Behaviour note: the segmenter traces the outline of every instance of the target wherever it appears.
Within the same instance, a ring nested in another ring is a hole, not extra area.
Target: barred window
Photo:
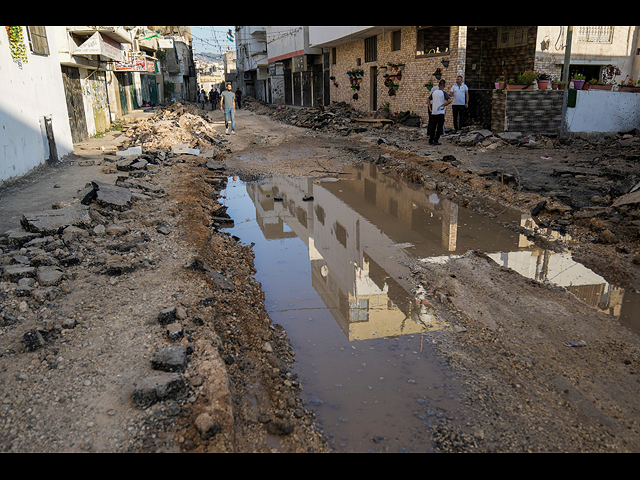
[[[528,36],[528,26],[500,26],[498,33],[498,48],[502,48],[523,46],[527,44]]]
[[[365,39],[365,63],[373,62],[377,61],[377,36],[373,36]]]
[[[29,44],[31,52],[35,54],[40,55],[49,56],[49,50],[45,26],[27,26],[27,31]]]
[[[576,26],[577,34],[577,41],[581,42],[596,43],[612,43],[614,27],[612,26]]]

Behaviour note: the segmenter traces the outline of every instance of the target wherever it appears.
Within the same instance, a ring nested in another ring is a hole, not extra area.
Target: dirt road
[[[4,275],[0,293],[0,450],[7,452],[327,452],[327,445],[299,394],[302,386],[290,371],[295,355],[282,329],[267,318],[261,287],[254,279],[252,248],[218,231],[225,214],[218,199],[229,174],[252,180],[274,174],[297,176],[337,174],[347,165],[373,161],[485,215],[496,215],[482,200],[485,196],[528,212],[546,199],[546,208],[537,218],[543,228],[528,230],[520,224],[506,224],[548,250],[568,250],[611,282],[637,291],[638,237],[612,216],[623,214],[629,223],[638,220],[633,206],[578,221],[569,215],[557,175],[530,168],[541,157],[551,158],[560,167],[595,158],[588,150],[550,143],[547,148],[505,145],[489,150],[458,145],[446,136],[441,147],[429,148],[420,129],[368,130],[349,134],[295,127],[247,110],[238,111],[236,135],[225,136],[221,112],[207,113],[225,146],[213,160],[189,155],[168,155],[136,172],[104,169],[108,164],[81,167],[76,164],[49,170],[31,179],[34,187],[62,183],[65,188],[77,180],[76,193],[91,175],[105,175],[136,195],[125,208],[91,202],[89,223],[78,228],[26,238],[8,237],[2,252]],[[465,385],[466,417],[445,419],[432,430],[436,452],[640,452],[638,398],[640,359],[638,336],[615,319],[588,306],[563,289],[537,283],[492,262],[480,253],[471,252],[441,265],[413,264],[413,279],[447,320],[446,333],[431,340]],[[528,190],[520,192],[484,172],[488,168],[500,172],[509,165],[516,165]],[[8,188],[0,198],[3,213],[19,219],[21,206],[9,200],[17,192]],[[46,266],[59,268],[63,275],[48,285],[38,269]],[[549,234],[546,227],[560,227],[578,243],[569,247],[565,237]],[[29,274],[11,276],[6,266],[33,267]],[[618,236],[617,243],[598,240],[605,229]],[[587,347],[566,347],[567,342],[585,340]],[[105,157],[97,150],[83,152],[86,158]],[[576,171],[567,174],[580,190]],[[614,155],[607,153],[607,165],[614,165]]]

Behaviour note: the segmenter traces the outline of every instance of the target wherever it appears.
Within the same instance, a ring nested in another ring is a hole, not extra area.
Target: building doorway
[[[370,67],[370,107],[372,111],[377,111],[378,107],[377,106],[377,74],[378,76],[377,66]]]

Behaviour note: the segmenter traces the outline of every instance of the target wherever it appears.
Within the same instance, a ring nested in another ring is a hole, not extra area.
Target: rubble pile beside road
[[[373,118],[355,110],[345,102],[332,103],[330,107],[318,108],[294,108],[286,106],[272,105],[247,96],[243,102],[243,108],[257,114],[270,116],[275,120],[295,126],[314,130],[331,131],[346,136],[352,133],[360,133],[368,130],[367,126],[371,127],[375,125],[381,127],[385,124],[393,123],[381,118],[367,125],[357,120],[372,120]]]
[[[145,152],[163,151],[168,152],[176,145],[186,145],[190,148],[208,151],[223,148],[227,141],[216,132],[213,122],[205,116],[204,112],[193,105],[183,105],[177,102],[158,111],[152,116],[131,126],[124,133],[130,139],[124,142],[124,148],[134,146],[142,146]]]

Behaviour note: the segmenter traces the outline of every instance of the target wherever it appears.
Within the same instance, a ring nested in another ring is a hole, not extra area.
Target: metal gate
[[[72,138],[73,143],[78,143],[88,139],[88,133],[84,107],[84,103],[82,93],[79,70],[75,68],[65,66],[61,66],[63,81],[64,86]]]
[[[129,113],[128,90],[129,83],[128,79],[129,77],[124,73],[116,73],[116,77],[118,81],[118,93],[120,102],[121,114],[123,116]]]
[[[287,69],[284,73],[284,95],[285,105],[292,105],[293,101],[292,94],[293,90],[292,69]]]

